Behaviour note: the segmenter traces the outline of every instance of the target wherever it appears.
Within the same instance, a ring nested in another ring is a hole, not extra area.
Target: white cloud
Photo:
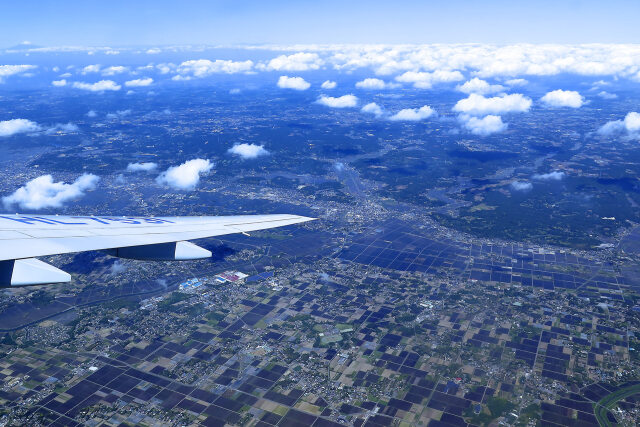
[[[367,78],[362,81],[356,82],[355,86],[360,89],[373,90],[377,90],[388,89],[398,87],[398,85],[391,83],[387,83],[380,79],[374,78]]]
[[[609,136],[626,132],[629,137],[638,138],[640,139],[640,113],[634,112],[629,112],[623,120],[610,121],[598,129],[598,134],[605,136]]]
[[[604,91],[602,91],[598,93],[597,96],[603,99],[609,100],[618,98],[618,95]]]
[[[11,195],[2,198],[6,209],[16,205],[23,209],[38,210],[46,208],[57,208],[62,207],[64,203],[84,196],[86,191],[94,189],[99,180],[98,176],[90,174],[83,174],[72,183],[68,184],[61,182],[54,182],[51,175],[44,175],[30,181]]]
[[[384,113],[383,109],[377,104],[375,102],[371,102],[362,107],[361,111],[365,113],[373,114],[377,117],[381,117]]]
[[[113,276],[118,275],[127,271],[128,267],[122,260],[118,259],[111,265],[109,272],[109,274]]]
[[[625,116],[624,123],[625,127],[628,132],[636,132],[640,131],[640,114],[636,112],[630,112]]]
[[[552,171],[552,172],[541,174],[535,174],[532,178],[536,180],[549,181],[558,181],[562,180],[565,176],[565,173],[561,171]]]
[[[25,73],[36,68],[36,66],[32,65],[26,65],[0,65],[0,83],[4,83],[4,78],[11,76]]]
[[[146,51],[147,54],[158,54],[162,52],[161,49],[157,48],[151,48]]]
[[[98,64],[94,64],[92,65],[88,65],[84,67],[81,71],[82,74],[95,73],[96,73],[100,72],[101,66]]]
[[[125,86],[130,87],[142,87],[151,85],[153,83],[153,79],[151,78],[141,78],[143,79],[138,79],[130,80],[125,82]]]
[[[240,157],[244,160],[245,159],[252,159],[269,154],[269,151],[266,150],[263,145],[251,144],[243,143],[241,144],[236,144],[228,150],[229,153]]]
[[[86,115],[87,115],[87,117],[93,118],[97,116],[97,114],[94,110],[90,110]]]
[[[418,121],[426,119],[430,117],[436,113],[430,106],[426,105],[418,109],[403,109],[398,112],[390,117],[389,120],[396,121]]]
[[[462,85],[458,85],[456,88],[460,91],[467,94],[476,93],[481,95],[485,95],[490,94],[501,92],[504,90],[504,87],[500,85],[490,85],[487,81],[474,77],[474,78],[466,82]]]
[[[546,93],[541,99],[542,102],[549,106],[554,107],[561,107],[580,108],[584,103],[584,98],[576,91],[567,91],[559,89]]]
[[[165,184],[173,188],[183,190],[193,190],[199,183],[201,174],[209,172],[213,167],[213,165],[209,160],[201,159],[192,159],[178,166],[172,167],[158,176],[156,180],[160,185]]]
[[[123,66],[110,66],[102,70],[102,72],[101,72],[103,76],[112,76],[114,75],[123,73],[128,71],[128,68]]]
[[[598,129],[598,134],[605,136],[610,136],[616,134],[621,133],[625,131],[625,126],[623,120],[618,120],[614,121],[610,121],[605,124]]]
[[[319,98],[316,102],[322,105],[332,108],[349,108],[356,107],[358,103],[358,98],[351,94],[338,97],[331,97],[323,95]]]
[[[511,183],[511,188],[516,191],[528,191],[532,189],[533,185],[529,182],[517,181],[515,181]]]
[[[182,79],[187,79],[193,77],[201,78],[216,74],[226,74],[245,73],[251,71],[254,64],[251,60],[243,61],[219,60],[212,61],[205,59],[200,59],[198,60],[191,60],[182,62],[178,67],[177,70]]]
[[[109,113],[104,116],[108,119],[115,119],[127,116],[131,114],[132,110],[130,109],[126,109],[124,110],[118,110],[114,113]]]
[[[78,126],[74,124],[71,123],[61,124],[60,123],[46,129],[44,132],[45,134],[50,135],[56,133],[67,133],[78,132],[79,130]]]
[[[157,163],[151,162],[143,162],[141,163],[129,163],[126,169],[129,172],[137,172],[141,171],[148,172],[156,170],[158,166]]]
[[[328,90],[336,88],[337,84],[335,81],[326,80],[326,81],[322,83],[321,88],[324,89]]]
[[[34,133],[39,131],[43,128],[35,122],[25,119],[10,119],[12,120],[0,121],[0,137],[4,137],[22,133]]]
[[[96,83],[74,82],[72,87],[76,88],[89,91],[96,92],[113,91],[117,91],[121,89],[121,86],[117,84],[111,80],[102,80]]]
[[[0,137],[5,137],[23,133],[32,134],[38,134],[39,132],[48,135],[60,132],[65,133],[76,132],[80,129],[76,125],[71,123],[63,124],[59,123],[49,127],[44,127],[37,123],[26,119],[12,119],[5,121],[0,121]]]
[[[422,72],[408,71],[401,75],[396,77],[397,81],[405,83],[413,83],[414,88],[425,89],[430,89],[434,84],[455,82],[464,80],[464,76],[457,70],[452,71],[446,70],[437,70],[433,72]]]
[[[56,80],[52,81],[52,85],[56,87],[62,87],[67,85],[67,81],[64,79],[60,79],[62,80]]]
[[[281,88],[298,90],[301,91],[308,89],[311,85],[301,77],[296,77],[280,76],[280,77],[276,85]]]
[[[162,74],[167,74],[172,71],[175,67],[175,64],[171,63],[162,63],[156,65],[157,70]]]
[[[313,53],[300,52],[290,55],[281,55],[269,61],[267,65],[261,64],[258,68],[269,71],[300,71],[317,70],[322,66],[323,62],[318,55],[319,54]]]
[[[453,109],[453,111],[479,116],[489,114],[498,114],[516,112],[527,112],[531,106],[532,102],[530,99],[520,94],[503,95],[498,97],[486,98],[484,96],[476,94],[472,94],[468,97],[457,102]]]
[[[516,79],[512,79],[505,81],[506,84],[513,87],[514,86],[524,86],[528,84],[529,82],[525,79],[520,78]]]
[[[505,78],[514,78],[529,76],[545,76],[567,74],[590,76],[614,76],[628,78],[640,78],[640,44],[588,44],[580,45],[558,44],[521,44],[508,45],[470,44],[385,45],[352,45],[296,46],[295,49],[320,52],[327,56],[326,62],[338,70],[351,71],[363,68],[372,69],[378,75],[388,75],[407,72],[432,72],[436,70],[464,70],[470,74],[482,78],[500,77]],[[278,49],[288,49],[281,45]],[[419,84],[428,86],[429,82]]]
[[[464,115],[462,115],[458,118],[463,122],[465,128],[475,135],[485,136],[504,131],[508,126],[507,124],[503,123],[501,117],[496,115],[488,115],[480,119],[476,117]]]
[[[62,74],[60,74],[59,77],[64,78],[68,78],[72,76],[72,74],[68,72]]]

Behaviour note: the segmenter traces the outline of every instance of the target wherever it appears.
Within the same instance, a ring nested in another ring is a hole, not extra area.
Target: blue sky
[[[192,0],[174,1],[157,0],[63,1],[39,0],[35,1],[5,1],[0,4],[0,38],[4,48],[27,40],[42,46],[67,45],[101,45],[124,46],[184,44],[301,43],[457,43],[461,42],[500,43],[530,42],[535,43],[640,43],[637,19],[640,14],[640,0],[554,0],[527,1],[509,0],[386,1],[372,0],[208,0]]]

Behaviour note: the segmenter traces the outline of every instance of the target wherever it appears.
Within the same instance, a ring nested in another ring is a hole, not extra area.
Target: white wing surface
[[[306,222],[314,219],[295,215],[277,214],[267,215],[201,217],[120,217],[9,215],[0,215],[0,282],[8,280],[2,280],[2,266],[6,270],[9,261],[12,271],[19,260],[41,256],[96,250],[108,250],[112,255],[143,259],[189,259],[202,258],[194,248],[209,256],[210,252],[184,241],[237,233],[244,233]],[[167,244],[173,244],[171,256],[158,255],[160,249],[166,253]],[[20,264],[21,268],[32,268],[30,263],[26,267]],[[22,278],[21,285],[30,280]]]
[[[0,261],[94,250],[99,250],[191,240],[236,233],[244,233],[300,223],[312,220],[312,218],[293,215],[267,215],[204,217],[177,217],[149,218],[127,217],[86,217],[19,215],[0,215]]]

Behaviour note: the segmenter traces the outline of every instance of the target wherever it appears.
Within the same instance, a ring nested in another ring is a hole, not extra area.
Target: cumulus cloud
[[[158,166],[157,163],[151,162],[144,162],[140,163],[136,162],[137,163],[129,163],[126,169],[129,172],[141,172],[139,171],[150,172],[156,170]]]
[[[111,80],[102,80],[96,83],[74,82],[72,87],[79,89],[85,90],[93,92],[116,91],[120,90],[122,87]]]
[[[610,121],[598,129],[598,134],[605,136],[627,133],[628,136],[640,138],[640,113],[635,112],[631,112],[627,114],[623,120]]]
[[[332,108],[349,108],[356,107],[358,103],[358,98],[351,94],[338,97],[331,97],[323,95],[319,98],[316,102],[322,105]]]
[[[64,79],[60,79],[62,80],[56,80],[52,81],[52,85],[56,87],[62,87],[67,85],[67,81]]]
[[[252,159],[269,154],[269,151],[265,149],[263,145],[251,144],[244,143],[240,144],[236,144],[228,150],[228,153],[241,157],[243,159]]]
[[[67,133],[78,132],[79,130],[78,126],[74,124],[71,123],[61,124],[60,123],[44,130],[44,133],[48,135],[56,133]]]
[[[109,274],[113,276],[113,275],[117,275],[122,273],[126,271],[128,268],[126,264],[119,259],[118,259],[111,265]]]
[[[147,54],[158,54],[162,52],[161,49],[157,48],[151,48],[146,51]]]
[[[609,100],[618,98],[618,95],[604,91],[602,91],[598,93],[597,96],[603,99]]]
[[[178,166],[171,167],[161,174],[160,174],[156,180],[160,185],[167,185],[173,188],[181,190],[193,190],[199,183],[201,174],[207,173],[213,168],[213,164],[209,160],[201,159],[192,159]]]
[[[280,77],[276,85],[281,88],[298,90],[301,91],[308,89],[311,85],[301,77],[296,77],[280,76]]]
[[[322,83],[321,88],[324,89],[328,90],[336,88],[337,84],[335,81],[326,80],[326,81]]]
[[[426,119],[430,117],[436,113],[430,106],[426,105],[418,109],[403,109],[398,112],[390,117],[389,120],[396,121],[418,121]]]
[[[215,74],[226,74],[245,73],[251,71],[254,65],[254,63],[250,60],[245,61],[219,60],[212,61],[205,59],[201,59],[197,60],[190,60],[182,62],[177,68],[178,76],[185,80],[193,77],[200,78],[206,77]]]
[[[175,64],[171,63],[162,63],[156,65],[156,68],[160,74],[167,74],[172,71],[175,67]]]
[[[460,119],[463,123],[464,127],[472,133],[476,135],[485,136],[504,131],[508,126],[507,124],[503,123],[501,117],[496,115],[488,115],[482,118],[472,117],[474,116],[461,115]]]
[[[118,110],[114,113],[108,113],[106,116],[107,119],[115,119],[127,116],[131,114],[132,110],[130,109],[126,109],[124,110]]]
[[[610,121],[605,124],[598,129],[598,134],[605,136],[609,136],[621,133],[625,131],[625,125],[623,120],[617,120],[615,121]]]
[[[463,84],[456,87],[461,92],[469,94],[474,93],[484,95],[502,92],[505,88],[501,85],[491,85],[486,81],[475,77],[468,81]]]
[[[3,197],[3,202],[6,209],[9,209],[14,206],[18,206],[23,209],[38,210],[46,208],[57,208],[62,207],[64,203],[84,196],[85,192],[94,189],[99,180],[98,176],[90,174],[83,174],[72,183],[68,184],[63,182],[54,182],[52,175],[44,175],[30,181],[22,187],[17,190],[10,196]]]
[[[0,65],[0,83],[4,83],[4,78],[15,75],[27,73],[27,72],[36,68],[36,66],[32,65],[26,65]]]
[[[101,71],[102,76],[112,76],[114,75],[123,73],[128,71],[128,68],[123,66],[109,66]]]
[[[142,87],[151,85],[153,83],[153,79],[151,78],[141,78],[143,79],[138,79],[130,80],[125,82],[125,86],[130,87]]]
[[[625,127],[628,132],[636,132],[640,131],[640,114],[636,112],[630,112],[625,116],[624,123]]]
[[[519,78],[515,79],[510,79],[504,82],[508,85],[513,87],[514,86],[524,86],[528,84],[529,83],[526,79]]]
[[[40,125],[30,120],[24,119],[10,119],[12,120],[0,121],[0,137],[6,137],[18,134],[25,133],[34,133],[39,131],[42,129]]]
[[[552,172],[541,174],[535,174],[532,178],[536,180],[547,181],[559,181],[561,180],[565,177],[565,173],[561,171],[552,171]]]
[[[381,117],[384,113],[383,109],[377,104],[375,102],[371,102],[362,107],[361,111],[365,113],[373,114],[377,117]]]
[[[82,74],[95,73],[96,73],[100,72],[101,66],[98,64],[94,64],[92,65],[88,65],[84,67],[81,71]]]
[[[323,62],[317,53],[298,52],[290,55],[281,55],[269,61],[266,65],[260,64],[258,68],[269,71],[300,71],[317,70],[322,66]]]
[[[464,80],[464,76],[457,70],[452,71],[446,70],[437,70],[433,72],[424,72],[408,71],[399,76],[395,77],[397,81],[405,83],[413,83],[414,88],[425,89],[430,89],[434,84],[441,83],[457,82],[458,81]]]
[[[93,118],[97,116],[97,114],[94,110],[90,110],[86,115],[87,115],[87,117]]]
[[[453,108],[453,111],[479,116],[490,114],[499,114],[517,112],[526,112],[531,108],[532,100],[520,94],[503,95],[495,97],[487,98],[481,95],[476,94],[472,94],[468,97],[457,102]]]
[[[596,44],[580,45],[558,44],[522,44],[509,45],[469,44],[384,45],[324,46],[307,46],[305,50],[323,52],[327,55],[326,60],[334,69],[349,71],[364,68],[372,69],[377,75],[389,75],[407,72],[433,72],[437,70],[462,70],[480,78],[491,78],[495,77],[516,79],[528,76],[547,76],[565,74],[574,74],[588,76],[611,76],[635,78],[640,68],[640,46],[636,44]],[[429,86],[429,81],[419,84]],[[295,49],[303,48],[298,45]]]
[[[38,134],[44,134],[48,135],[56,133],[65,133],[76,132],[80,129],[76,125],[71,123],[63,124],[59,123],[49,127],[45,127],[33,121],[25,119],[12,119],[5,121],[0,121],[0,137],[6,137],[18,134],[23,134],[23,133],[35,135]]]
[[[527,191],[532,190],[533,186],[530,182],[518,181],[513,181],[511,184],[511,188],[516,191]]]
[[[373,90],[378,90],[394,88],[398,86],[397,84],[387,83],[380,79],[374,78],[367,78],[363,80],[356,83],[355,86],[360,89]]]
[[[561,107],[580,108],[584,103],[584,98],[576,91],[567,91],[559,89],[546,93],[541,99],[542,102],[549,106],[554,107]]]

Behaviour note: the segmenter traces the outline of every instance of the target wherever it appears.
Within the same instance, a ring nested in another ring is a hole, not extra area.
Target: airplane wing
[[[211,256],[210,252],[186,241],[236,233],[243,233],[301,223],[315,219],[296,215],[277,214],[272,215],[223,216],[213,217],[111,217],[75,216],[0,215],[0,286],[15,286],[70,281],[70,275],[33,257],[96,250],[104,250],[112,255],[127,258],[153,260],[179,260],[204,258]]]

